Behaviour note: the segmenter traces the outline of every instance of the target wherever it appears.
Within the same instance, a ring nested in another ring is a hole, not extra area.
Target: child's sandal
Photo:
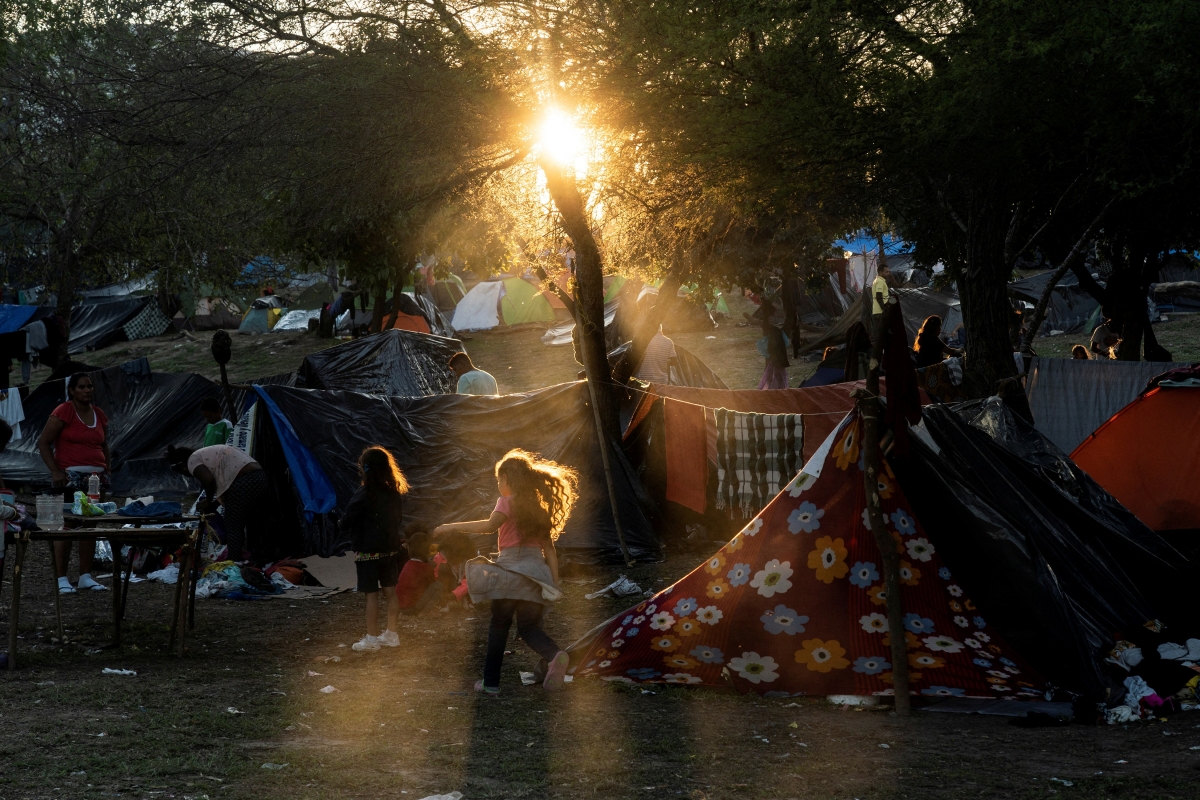
[[[486,687],[482,679],[477,681],[474,686],[474,690],[487,696],[494,697],[500,694],[500,687]]]

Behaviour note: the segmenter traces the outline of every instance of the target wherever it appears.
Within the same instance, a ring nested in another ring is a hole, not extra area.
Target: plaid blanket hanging
[[[803,418],[798,414],[761,414],[736,412],[721,408],[716,410],[718,486],[716,508],[721,510],[739,508],[744,518],[753,517],[772,500],[803,466],[802,454],[804,433]]]

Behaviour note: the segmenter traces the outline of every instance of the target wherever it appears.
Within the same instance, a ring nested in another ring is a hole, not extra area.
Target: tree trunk
[[[377,285],[374,295],[374,302],[372,308],[372,315],[369,330],[376,333],[381,331],[384,315],[384,306],[387,289],[387,280],[381,279]],[[393,305],[396,305],[396,296],[401,291],[398,285],[393,300]]]
[[[56,277],[56,286],[52,287],[57,294],[57,313],[63,321],[65,334],[59,346],[57,356],[59,364],[68,359],[71,328],[71,314],[78,282],[76,271],[69,247],[58,253],[59,248],[55,248],[52,256],[56,262],[53,273]]]
[[[561,217],[564,229],[572,241],[575,250],[576,310],[580,338],[587,338],[581,349],[587,374],[596,379],[595,392],[597,407],[607,435],[614,440],[619,439],[619,422],[617,404],[604,338],[604,297],[602,263],[598,248],[589,226],[586,211],[573,174],[547,158],[540,162],[550,194]]]
[[[1015,313],[1007,298],[1007,282],[1010,272],[1004,257],[1004,245],[1008,226],[997,214],[982,212],[969,225],[967,248],[967,263],[961,277],[957,280],[968,344],[968,350],[964,365],[964,390],[969,397],[980,398],[1000,394],[1012,409],[1026,419],[1032,419],[1025,392],[1005,389],[1017,373],[1013,343],[1010,337],[1010,321]]]

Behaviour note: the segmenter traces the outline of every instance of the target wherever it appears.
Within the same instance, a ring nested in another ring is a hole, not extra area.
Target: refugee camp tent
[[[111,491],[118,495],[147,495],[178,497],[197,488],[195,482],[170,470],[163,456],[168,444],[195,447],[202,443],[205,423],[198,410],[200,402],[207,397],[220,397],[220,386],[196,374],[153,373],[146,358],[141,358],[121,365],[99,370],[89,370],[85,365],[69,364],[30,393],[24,404],[27,425],[31,431],[41,432],[54,408],[66,400],[66,376],[76,371],[87,371],[95,386],[95,403],[108,417],[108,441],[112,458]],[[36,487],[50,486],[50,476],[38,452],[36,435],[30,435],[10,444],[0,456],[0,473],[10,486],[29,484]]]
[[[204,296],[197,299],[191,320],[193,327],[197,330],[237,329],[244,315],[240,307],[230,299],[217,296]]]
[[[510,278],[503,281],[504,290],[500,302],[501,312],[506,325],[513,325],[531,323],[554,323],[557,318],[549,302],[538,287],[521,278]]]
[[[122,326],[126,340],[131,341],[158,336],[166,332],[171,326],[171,321],[162,312],[157,303],[152,301],[146,304],[140,312]]]
[[[1157,531],[1200,529],[1200,451],[1200,371],[1192,369],[1196,377],[1163,381],[1144,392],[1104,423],[1072,452],[1070,458],[1150,528]]]
[[[1181,643],[1189,634],[1187,592],[1194,581],[1193,567],[1161,538],[1143,526],[1032,428],[1024,426],[997,399],[963,409],[965,419],[943,405],[925,408],[925,426],[915,429],[908,457],[893,453],[879,482],[885,522],[901,556],[902,597],[913,692],[927,697],[1042,698],[1048,681],[1093,700],[1122,698],[1127,668],[1104,663],[1118,635],[1143,643],[1144,668],[1131,658],[1132,670],[1167,697],[1195,674],[1154,648],[1169,637]],[[843,420],[801,472],[755,519],[708,561],[669,588],[618,615],[570,647],[577,673],[626,682],[731,685],[737,690],[780,696],[796,694],[890,695],[891,656],[880,557],[866,517],[859,439],[862,421],[854,411]],[[1172,586],[1151,586],[1157,573]]]
[[[1061,450],[1071,452],[1103,423],[1135,399],[1153,377],[1166,371],[1189,366],[1185,363],[1165,363],[1107,360],[1064,359],[1035,357],[1030,364],[1026,386],[1035,427]]]
[[[461,278],[451,272],[445,280],[438,280],[430,288],[436,305],[439,310],[445,313],[453,312],[466,294],[466,290]]]
[[[335,389],[374,394],[408,396],[420,396],[454,392],[458,381],[448,365],[448,360],[454,353],[463,351],[462,343],[457,340],[404,330],[389,330],[340,344],[308,355],[298,371],[298,386],[316,389]]]
[[[451,324],[455,330],[489,330],[499,326],[501,322],[509,326],[530,323],[554,323],[557,318],[550,303],[539,289],[530,282],[518,277],[512,277],[481,282],[471,289],[457,305]]]
[[[272,332],[295,331],[308,331],[310,320],[320,320],[320,309],[313,310],[297,309],[291,310],[284,314],[271,330]]]
[[[433,334],[449,338],[454,336],[454,329],[441,313],[435,303],[424,294],[413,295],[403,292],[387,301],[385,305],[385,325],[390,318],[394,307],[399,309],[393,327]]]
[[[484,281],[472,288],[457,305],[451,323],[456,331],[489,330],[500,325],[500,302],[504,286],[501,281]]]
[[[1059,281],[1051,293],[1044,322],[1041,330],[1044,336],[1054,330],[1070,333],[1085,331],[1088,321],[1100,304],[1080,285],[1077,277],[1068,271]],[[1010,283],[1007,288],[1010,296],[1036,306],[1054,272],[1047,271]]]
[[[659,683],[721,687],[772,696],[811,695],[883,695],[891,693],[891,657],[888,628],[879,550],[865,523],[866,499],[860,467],[861,420],[856,412],[846,416],[802,470],[737,536],[684,578],[619,615],[570,648],[576,673],[636,684]],[[903,598],[910,655],[912,692],[925,696],[1041,697],[1041,678],[989,624],[989,609],[981,604],[973,615],[954,614],[953,604],[969,602],[970,587],[960,586],[890,477],[881,475],[884,517],[902,555]]]
[[[145,297],[125,297],[102,302],[78,305],[72,309],[68,352],[73,354],[106,346],[114,342],[127,340],[125,325],[143,312],[154,299]]]
[[[261,334],[269,332],[281,319],[284,311],[280,298],[273,296],[266,296],[255,299],[243,318],[238,328],[238,334]]]
[[[910,439],[910,456],[889,461],[913,511],[960,586],[978,604],[979,612],[1043,675],[1057,685],[1101,699],[1109,689],[1114,700],[1121,697],[1130,666],[1166,698],[1196,675],[1178,662],[1164,663],[1155,651],[1160,643],[1197,636],[1189,603],[1196,567],[1123,507],[1046,438],[1014,414],[997,398],[963,403],[956,412],[939,404],[923,409],[923,421]],[[1118,638],[1140,645],[1144,663],[1131,659],[1122,667],[1104,660],[1134,644],[1116,646]]]
[[[297,512],[293,524],[305,532],[306,552],[329,557],[349,547],[346,536],[338,531],[330,510],[343,509],[357,486],[356,460],[364,447],[377,443],[393,453],[412,487],[404,500],[405,521],[423,523],[431,528],[440,523],[487,517],[496,501],[494,463],[511,448],[521,447],[579,470],[581,494],[566,528],[556,545],[562,561],[620,562],[620,548],[584,383],[577,381],[524,394],[492,397],[441,395],[422,397],[375,396],[341,391],[317,391],[270,386],[258,388],[259,397],[271,402],[271,427],[263,430],[256,456],[274,477],[290,470],[299,504],[313,515],[310,522]],[[642,509],[646,502],[628,463],[616,452],[611,462],[625,539],[635,559],[655,559],[660,553],[654,532]]]

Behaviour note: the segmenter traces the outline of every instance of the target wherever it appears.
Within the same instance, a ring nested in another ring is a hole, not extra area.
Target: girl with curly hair
[[[476,683],[475,690],[492,696],[499,693],[500,672],[509,631],[515,616],[520,637],[547,662],[544,689],[556,690],[562,687],[570,658],[542,629],[543,614],[561,595],[554,543],[564,528],[577,498],[578,475],[574,470],[516,448],[507,453],[494,468],[500,496],[489,519],[440,525],[434,532],[436,537],[451,533],[479,533],[498,532],[498,560],[476,559],[467,563],[466,576],[472,602],[492,601],[491,616],[483,679]]]

